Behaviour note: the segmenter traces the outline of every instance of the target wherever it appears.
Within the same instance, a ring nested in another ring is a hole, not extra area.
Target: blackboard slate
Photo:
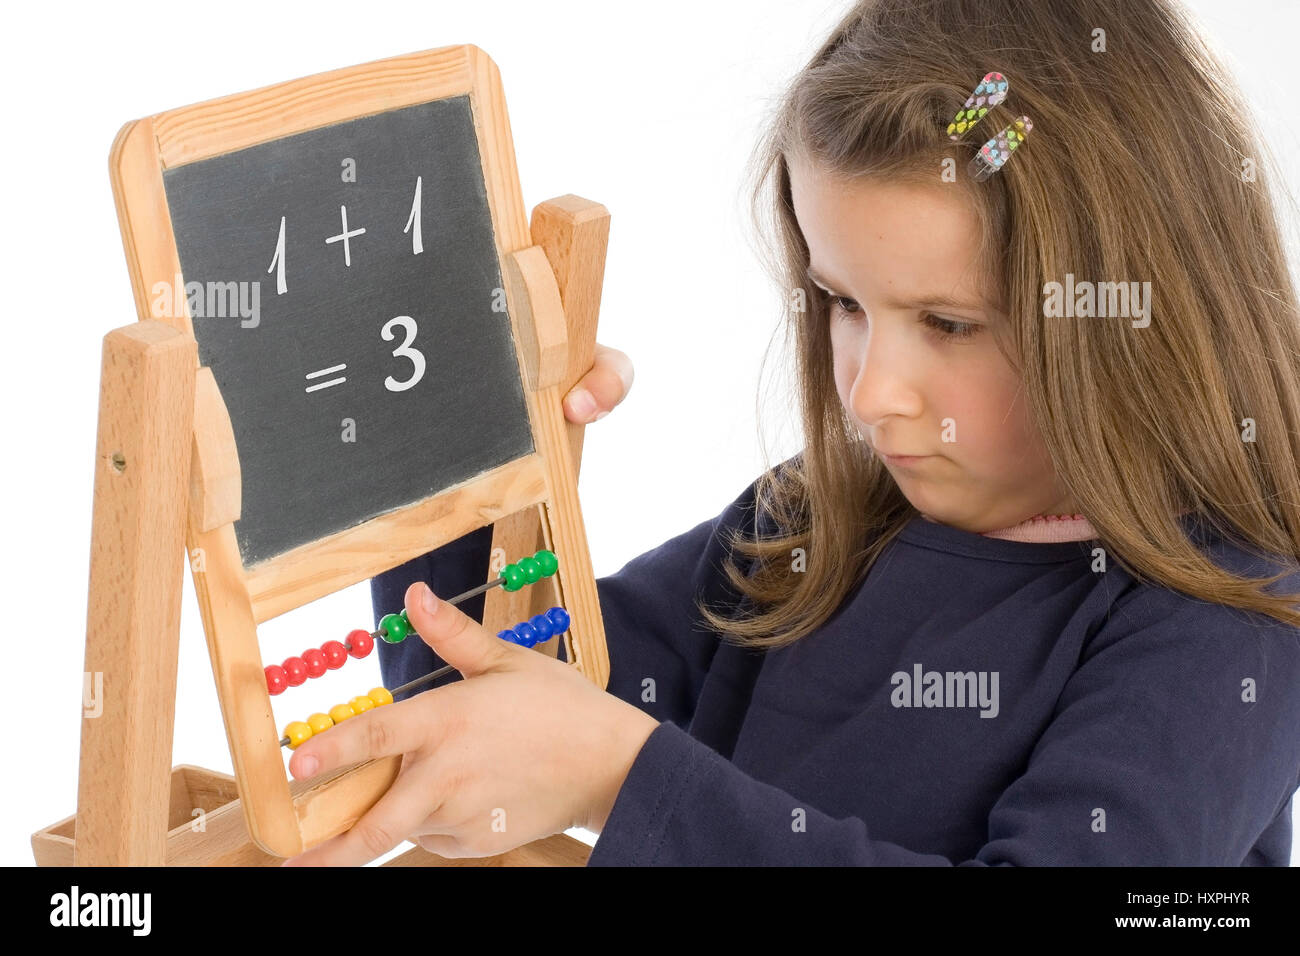
[[[242,511],[234,528],[245,567],[417,501],[533,451],[534,447],[502,282],[469,98],[463,95],[350,120],[166,170],[163,177],[184,283],[260,283],[256,298],[246,285],[242,309],[203,295],[203,305],[224,315],[192,315],[200,363],[210,367],[231,417],[242,473]],[[425,367],[417,383],[401,391],[388,390],[384,380],[409,381],[417,373],[412,359],[395,354],[412,324]],[[418,176],[422,252],[415,254],[411,225]],[[411,318],[394,326],[390,342],[380,336],[384,325],[398,315]],[[355,442],[343,442],[344,419],[355,420]],[[344,160],[355,160],[355,182],[344,181]],[[344,206],[348,231],[366,230],[341,241]],[[279,264],[284,264],[285,292],[278,292]],[[284,218],[283,257],[275,259]],[[343,364],[346,369],[306,377]],[[338,384],[307,389],[342,377]]]

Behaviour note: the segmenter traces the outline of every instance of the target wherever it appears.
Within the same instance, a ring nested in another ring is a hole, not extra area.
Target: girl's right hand
[[[566,395],[563,404],[566,420],[576,424],[584,424],[601,419],[625,398],[633,383],[634,371],[629,357],[619,350],[604,346],[596,342],[592,367]]]

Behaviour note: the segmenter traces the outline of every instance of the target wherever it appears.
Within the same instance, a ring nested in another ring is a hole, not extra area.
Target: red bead
[[[283,668],[278,665],[270,665],[265,668],[265,675],[269,694],[273,696],[281,693],[288,687],[287,676]]]
[[[364,630],[353,630],[348,636],[349,652],[352,657],[360,659],[368,655],[372,650],[374,641],[370,633]]]
[[[304,683],[307,678],[308,672],[306,663],[300,657],[290,657],[285,660],[282,665],[285,672],[289,685],[295,687]]]
[[[343,643],[336,641],[329,641],[322,645],[320,649],[324,655],[326,660],[326,664],[329,669],[337,669],[343,666],[347,659],[348,653]]]
[[[324,653],[318,648],[309,648],[300,655],[306,665],[308,676],[312,678],[317,678],[324,674],[327,669],[327,662]]]

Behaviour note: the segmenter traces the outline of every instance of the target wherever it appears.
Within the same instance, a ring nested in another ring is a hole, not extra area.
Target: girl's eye
[[[856,314],[860,309],[855,300],[840,296],[830,296],[831,302],[838,310],[848,314]]]
[[[979,324],[957,322],[927,313],[924,318],[924,322],[943,337],[959,339],[972,337],[980,328]]]
[[[977,333],[981,326],[977,323],[965,323],[943,318],[927,312],[921,321],[943,339],[962,339],[969,338]],[[848,315],[858,315],[862,309],[854,299],[823,292],[823,296],[829,303],[833,311]]]

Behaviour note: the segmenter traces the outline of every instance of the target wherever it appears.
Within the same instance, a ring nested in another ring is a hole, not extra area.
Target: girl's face
[[[1017,374],[999,350],[993,336],[993,323],[1006,321],[991,301],[977,258],[978,221],[961,184],[916,185],[866,180],[848,182],[792,160],[790,172],[795,215],[810,252],[809,279],[828,294],[835,380],[840,401],[864,439],[879,454],[904,495],[921,512],[951,526],[977,533],[1010,526],[1037,514],[1075,513],[1075,504],[1059,486],[1039,434],[1031,427]],[[910,462],[892,462],[886,455],[922,456]]]

